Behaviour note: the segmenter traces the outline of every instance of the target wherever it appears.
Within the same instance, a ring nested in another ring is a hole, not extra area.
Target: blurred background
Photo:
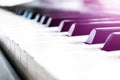
[[[3,6],[10,6],[22,4],[27,3],[33,1],[34,1],[33,5],[37,5],[36,4],[43,7],[56,8],[66,9],[69,10],[67,9],[74,10],[89,10],[87,9],[93,10],[91,9],[97,10],[95,9],[100,10],[115,11],[119,12],[120,11],[119,4],[120,6],[120,1],[118,0],[0,0],[0,5]]]

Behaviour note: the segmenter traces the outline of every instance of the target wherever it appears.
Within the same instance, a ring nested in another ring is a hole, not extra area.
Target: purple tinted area
[[[110,35],[107,39],[103,48],[101,49],[107,51],[111,51],[120,50],[120,31],[118,34],[117,32],[115,33],[110,34]]]
[[[40,22],[43,15],[40,15],[38,20],[36,21],[39,22]]]
[[[38,13],[39,13],[46,16],[45,21],[44,20],[43,24],[46,24],[49,18],[52,18],[51,22],[47,25],[50,27],[55,26],[59,26],[60,22],[64,20],[81,20],[86,19],[99,18],[97,19],[102,18],[119,18],[120,16],[120,15],[117,15],[104,13],[100,12],[102,13],[93,13],[87,12],[73,11],[68,11],[56,9],[43,8],[45,9],[38,9]]]
[[[73,23],[78,23],[81,24],[79,23],[83,24],[82,23],[95,22],[108,21],[113,21],[118,19],[108,18],[100,18],[98,19],[94,18],[90,18],[92,19],[88,19],[76,20],[64,21],[64,23],[61,30],[60,31],[60,32],[64,32],[69,31],[70,28]],[[119,20],[120,20],[120,19],[119,18]]]
[[[86,43],[91,44],[93,44],[104,43],[108,36],[113,32],[120,32],[120,27],[109,27],[107,28],[97,28],[92,30]],[[94,32],[95,30],[95,34]],[[94,34],[94,38],[93,36]]]
[[[95,13],[87,12],[75,11],[63,10],[59,9],[47,8],[41,8],[38,6],[34,7],[34,6],[27,7],[29,6],[24,6],[27,4],[24,4],[20,6],[15,6],[15,7],[30,11],[34,12],[41,15],[45,15],[46,17],[44,21],[43,20],[43,24],[46,24],[50,17],[51,18],[52,18],[51,22],[49,23],[49,27],[55,26],[59,26],[60,22],[64,20],[80,20],[84,19],[97,18],[115,18],[113,17],[118,18],[120,17],[119,15],[116,15],[104,13],[100,12],[102,13]],[[89,0],[85,1],[85,2],[89,3],[87,2],[94,3],[94,1],[87,1]]]
[[[88,19],[94,19],[94,18],[109,18],[108,16],[98,16],[98,15],[88,14],[88,13],[82,14],[81,13],[77,15],[68,15],[68,14],[65,15],[64,13],[62,16],[61,15],[58,15],[58,18],[57,15],[56,16],[52,17],[52,19],[49,25],[48,25],[48,27],[52,27],[52,26],[59,26],[60,23],[61,23],[61,21],[63,21],[63,20],[77,20],[80,21],[81,20],[82,21],[83,20],[83,21],[87,21]],[[57,18],[56,17],[57,17]]]
[[[75,24],[75,27],[71,35],[72,36],[86,35],[88,35],[91,31],[91,30],[95,28],[106,27],[119,27],[120,26],[120,22],[109,21],[111,22],[107,23],[106,22],[100,23],[102,22],[94,23],[88,23],[78,24],[80,23]]]
[[[49,18],[50,17],[46,17],[42,24],[46,24]]]
[[[52,19],[48,26],[50,27],[55,26],[59,26],[60,22],[64,20],[80,20],[87,19],[98,18],[96,19],[103,18],[119,18],[120,16],[118,15],[103,13],[96,13],[98,14],[94,13],[84,12],[85,13],[78,11],[66,11],[62,10],[50,9],[40,9],[40,13],[47,16],[46,17],[46,18],[44,22],[42,23],[46,24],[49,18],[53,18]]]
[[[69,10],[68,12],[62,13],[63,12],[58,12],[58,14],[54,13],[51,14],[53,15],[49,14],[49,15],[47,13],[46,17],[47,21],[49,16],[49,18],[51,17],[52,19],[48,26],[49,27],[55,26],[59,26],[60,22],[64,20],[83,20],[92,19],[97,18],[95,19],[106,18],[111,18],[115,19],[113,18],[119,19],[117,15],[113,15],[109,14],[110,15],[104,14],[96,14],[86,13],[74,12],[70,12],[69,14]]]

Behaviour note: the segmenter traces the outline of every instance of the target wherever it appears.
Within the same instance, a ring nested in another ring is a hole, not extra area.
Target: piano
[[[39,5],[33,5],[34,2],[19,5],[11,6],[1,6],[0,12],[1,18],[0,25],[1,23],[0,30],[0,40],[1,48],[17,73],[21,80],[119,80],[120,69],[120,15],[113,13],[105,11],[97,1],[86,0],[85,2],[90,8],[95,7],[91,11],[87,9],[81,11],[65,10],[57,8],[42,7]],[[91,6],[93,3],[99,5],[96,7],[96,5]]]

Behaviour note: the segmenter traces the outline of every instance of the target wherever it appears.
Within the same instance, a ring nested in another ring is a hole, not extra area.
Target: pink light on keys
[[[99,11],[110,12],[111,13],[115,13],[119,14],[120,12],[120,1],[118,0],[83,0],[84,4],[84,8],[85,7],[89,8],[87,9],[94,12]],[[97,11],[95,11],[95,10],[96,10]]]
[[[94,11],[94,13],[102,10],[102,5],[100,1],[98,0],[83,0],[84,6],[85,7],[90,11]]]
[[[106,11],[117,13],[120,13],[120,0],[100,0],[100,2],[104,8],[105,12]]]

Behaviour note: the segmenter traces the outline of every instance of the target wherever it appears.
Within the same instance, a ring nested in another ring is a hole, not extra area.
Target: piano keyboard
[[[120,67],[120,60],[119,62],[120,54],[119,52],[120,48],[119,42],[120,28],[120,22],[119,15],[105,14],[101,14],[81,13],[68,11],[68,12],[61,11],[57,10],[41,9],[39,10],[41,11],[34,11],[34,8],[26,9],[28,8],[22,8],[18,6],[19,7],[4,7],[4,8],[17,14],[21,15],[22,16],[14,15],[13,13],[2,10],[1,11],[1,16],[4,20],[0,22],[1,34],[0,39],[4,39],[2,41],[1,41],[4,46],[12,51],[13,51],[12,57],[12,59],[14,55],[15,60],[20,60],[22,66],[26,68],[21,68],[21,70],[25,73],[25,69],[27,70],[29,74],[25,74],[25,76],[30,80],[119,80],[120,78],[119,76],[120,72],[119,65]],[[16,45],[17,43],[22,50],[19,50]],[[8,37],[3,38],[3,35]],[[8,44],[11,42],[13,44]],[[40,65],[38,68],[38,64]],[[13,42],[10,41],[13,40]],[[11,45],[14,44],[13,46]],[[92,44],[90,45],[87,44]],[[36,67],[37,64],[37,69]]]

